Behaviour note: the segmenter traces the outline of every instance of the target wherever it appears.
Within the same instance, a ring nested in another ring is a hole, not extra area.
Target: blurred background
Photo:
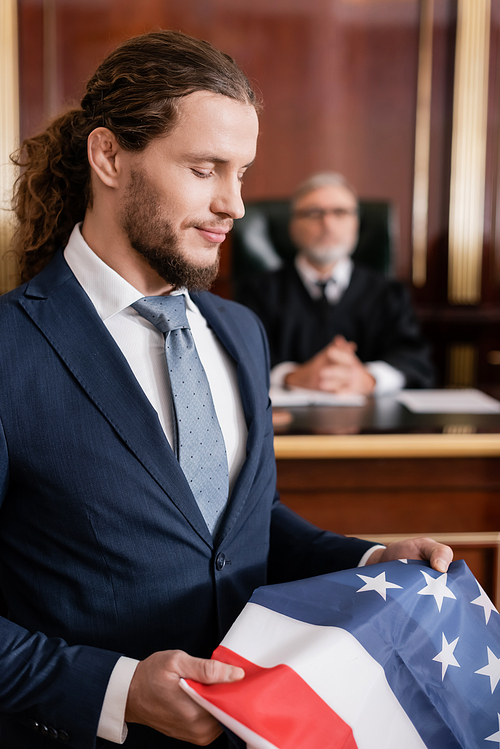
[[[157,28],[172,28],[206,39],[236,59],[264,99],[257,161],[245,178],[244,199],[287,198],[298,182],[318,170],[340,170],[357,188],[362,198],[390,201],[394,209],[395,276],[410,287],[418,316],[433,345],[441,386],[477,386],[500,396],[500,221],[496,220],[499,205],[500,149],[500,0],[140,0],[2,0],[1,23],[2,188],[5,202],[14,174],[5,164],[17,141],[34,133],[66,104],[79,100],[86,81],[102,59],[125,38]],[[214,290],[226,297],[232,295],[230,237],[223,249],[222,268]],[[2,292],[16,284],[9,259],[4,259],[0,281]],[[2,245],[7,245],[9,228],[5,211],[2,220]]]

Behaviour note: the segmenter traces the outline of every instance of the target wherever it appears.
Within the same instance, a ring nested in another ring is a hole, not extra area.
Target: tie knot
[[[182,328],[190,328],[189,324],[187,320],[186,313],[184,296],[183,294],[172,296],[159,296],[145,297],[130,305],[135,309],[147,320],[163,333]]]

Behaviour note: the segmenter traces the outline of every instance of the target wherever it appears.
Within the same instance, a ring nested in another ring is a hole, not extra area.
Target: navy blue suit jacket
[[[60,253],[34,280],[0,298],[0,586],[9,612],[0,620],[0,746],[4,749],[40,749],[61,743],[79,749],[113,745],[95,738],[101,707],[110,673],[121,654],[141,659],[155,651],[178,647],[197,656],[209,656],[257,586],[355,566],[370,543],[319,531],[282,505],[276,495],[271,412],[268,396],[268,352],[262,325],[248,309],[205,292],[193,296],[196,303],[235,362],[248,431],[247,456],[235,486],[219,535],[212,539],[154,411],[123,356]],[[131,726],[126,748],[188,746],[140,726]]]

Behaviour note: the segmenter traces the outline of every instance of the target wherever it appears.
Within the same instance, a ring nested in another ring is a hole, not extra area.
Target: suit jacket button
[[[30,727],[34,730],[39,730],[40,726],[38,722],[34,719],[30,719],[29,723]]]
[[[61,729],[58,733],[58,737],[61,742],[65,742],[65,743],[69,741],[69,734],[66,732],[62,730]]]
[[[48,736],[52,739],[58,739],[59,735],[58,731],[53,727],[49,726],[48,729]]]
[[[224,569],[226,562],[225,554],[223,553],[219,553],[216,558],[216,568],[219,572],[220,571]]]
[[[40,732],[45,736],[46,736],[49,734],[49,730],[47,726],[43,724],[40,724],[39,727]]]

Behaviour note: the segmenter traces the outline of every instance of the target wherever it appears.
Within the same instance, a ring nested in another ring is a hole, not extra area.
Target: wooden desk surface
[[[344,458],[378,458],[457,457],[500,457],[500,434],[418,434],[391,434],[363,435],[301,435],[275,436],[274,444],[277,459]]]

